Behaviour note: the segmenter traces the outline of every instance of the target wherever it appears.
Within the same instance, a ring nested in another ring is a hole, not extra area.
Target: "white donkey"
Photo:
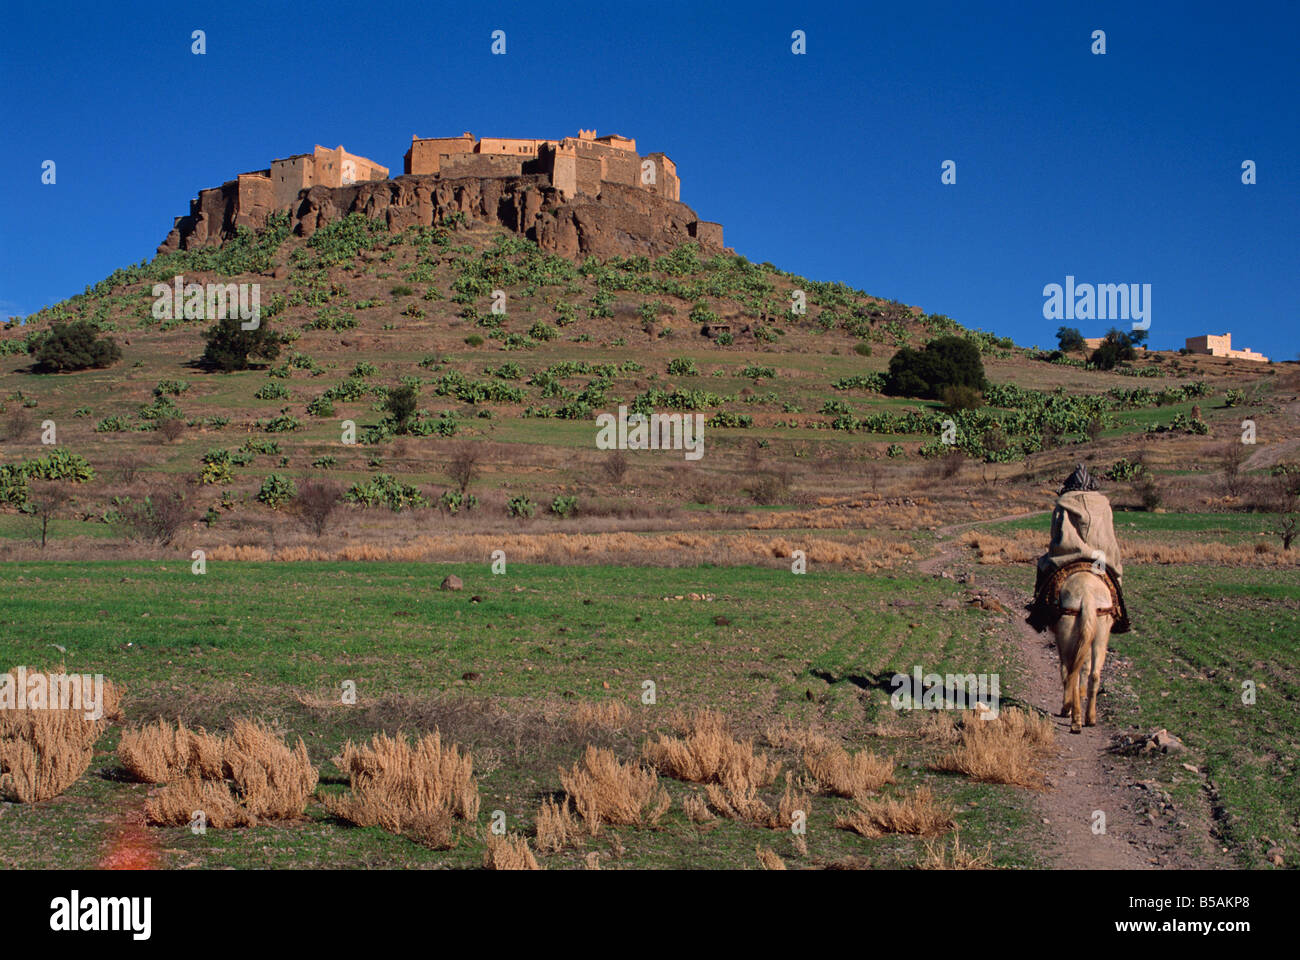
[[[1059,614],[1053,625],[1059,656],[1064,701],[1059,716],[1071,716],[1071,732],[1080,734],[1085,678],[1087,683],[1086,725],[1095,726],[1097,721],[1097,697],[1112,625],[1117,612],[1112,605],[1112,595],[1104,578],[1088,569],[1068,575],[1061,588],[1058,602]]]

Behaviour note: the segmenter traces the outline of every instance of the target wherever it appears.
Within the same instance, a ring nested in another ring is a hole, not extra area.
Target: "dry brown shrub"
[[[571,724],[581,735],[587,735],[593,730],[617,731],[626,727],[630,724],[632,717],[631,711],[624,703],[614,700],[603,700],[595,702],[583,702],[576,706],[570,719]]]
[[[178,721],[175,727],[160,718],[155,723],[123,731],[116,755],[136,780],[149,783],[164,783],[191,776],[218,781],[225,776],[224,745],[220,736],[209,734],[204,730],[192,731]]]
[[[775,810],[759,796],[755,784],[704,784],[709,807],[726,818],[740,820],[773,829],[783,829],[792,826],[796,813],[802,813],[806,819],[811,810],[811,797],[805,792],[795,792],[791,777],[787,771],[785,790]]]
[[[513,834],[502,836],[489,833],[483,861],[484,867],[491,870],[537,870],[541,869],[528,845],[527,838]]]
[[[600,870],[599,859],[599,853],[596,851],[590,851],[584,859],[584,868],[588,870]]]
[[[756,845],[756,856],[762,866],[765,870],[786,870],[787,867],[784,861],[772,850],[761,845]]]
[[[231,780],[236,802],[245,813],[250,824],[259,819],[293,819],[301,817],[319,778],[301,737],[292,749],[264,723],[241,718],[234,721],[233,732],[226,738],[202,730],[191,731],[178,721],[175,727],[161,719],[152,724],[124,732],[117,755],[132,775],[143,782],[182,784],[165,795],[181,797],[194,794],[194,789],[184,784],[191,779],[212,782]],[[218,820],[238,826],[245,825],[226,811]],[[231,795],[231,786],[221,784],[226,796]],[[218,794],[205,789],[205,796],[214,797]],[[223,824],[209,818],[211,825],[219,827]]]
[[[621,762],[610,750],[587,745],[580,763],[575,763],[571,769],[559,771],[561,782],[592,835],[596,835],[602,823],[625,825],[655,824],[670,806],[671,801],[667,791],[659,786],[656,772],[641,767],[636,761]]]
[[[721,784],[743,796],[747,787],[761,787],[772,783],[780,769],[780,762],[768,759],[767,754],[755,753],[752,741],[737,741],[726,731],[723,717],[715,711],[704,709],[691,715],[684,738],[665,737],[661,733],[657,742],[646,742],[642,749],[643,756],[662,773],[673,778],[690,782]]]
[[[927,711],[922,718],[920,732],[923,739],[933,742],[944,744],[955,744],[960,738],[960,727],[959,718],[949,711]]]
[[[991,842],[981,851],[973,851],[969,848],[962,846],[959,832],[954,835],[951,851],[944,842],[925,841],[923,855],[915,865],[920,869],[947,870],[990,869],[992,865]]]
[[[302,816],[308,800],[317,785],[318,773],[310,761],[303,739],[299,738],[296,746],[290,750],[280,737],[259,721],[237,719],[224,750],[225,763],[243,805],[252,816],[273,819],[292,819]]]
[[[683,808],[689,820],[694,823],[704,823],[716,819],[710,811],[707,801],[699,793],[693,793],[686,796],[683,800]]]
[[[777,809],[775,816],[770,818],[767,824],[772,829],[792,827],[796,814],[802,814],[805,821],[811,813],[812,799],[810,795],[805,792],[795,792],[790,773],[786,773],[786,787]]]
[[[880,789],[884,784],[894,782],[894,761],[889,758],[881,758],[866,750],[853,754],[836,744],[831,744],[824,747],[805,750],[803,757],[805,767],[821,788],[837,796],[851,798],[861,798]]]
[[[946,833],[955,827],[951,807],[935,800],[929,787],[919,787],[913,794],[860,803],[857,809],[835,821],[835,828],[851,830],[865,837],[874,838],[889,834],[903,834],[930,836]]]
[[[1053,752],[1055,744],[1054,728],[1047,718],[1016,708],[1008,708],[999,712],[997,719],[990,720],[968,711],[962,714],[959,746],[936,762],[935,769],[961,773],[979,782],[1009,784],[1042,790],[1044,773],[1040,762]]]
[[[192,823],[197,814],[201,814],[206,826],[219,829],[255,826],[256,818],[239,803],[224,780],[202,780],[189,775],[184,779],[166,785],[157,794],[145,800],[145,816],[148,823],[165,826],[183,826]]]
[[[742,787],[726,787],[713,783],[705,784],[705,791],[710,807],[723,817],[757,823],[765,823],[773,819],[774,814],[770,807],[758,796],[756,787],[752,784]]]
[[[357,747],[349,740],[334,763],[349,775],[351,791],[347,796],[325,798],[325,806],[332,814],[361,826],[377,826],[394,833],[410,832],[416,839],[436,847],[450,842],[450,822],[453,815],[469,822],[477,818],[480,801],[477,783],[473,776],[473,756],[452,744],[443,745],[437,729],[412,744],[401,732],[394,738],[382,733],[374,736],[370,745]]]
[[[536,823],[536,845],[538,850],[551,853],[558,852],[570,844],[581,845],[583,841],[577,819],[573,812],[569,799],[566,797],[561,805],[551,798],[544,800],[538,812]]]
[[[37,802],[58,796],[80,778],[92,761],[94,744],[111,720],[120,718],[121,691],[109,681],[104,681],[99,706],[103,715],[98,719],[87,719],[84,705],[86,694],[69,685],[69,675],[62,668],[47,673],[47,698],[42,707],[31,701],[27,707],[0,708],[0,798],[23,803]],[[21,682],[28,684],[28,693],[32,693],[31,674],[22,679],[15,667],[7,682],[14,691]]]

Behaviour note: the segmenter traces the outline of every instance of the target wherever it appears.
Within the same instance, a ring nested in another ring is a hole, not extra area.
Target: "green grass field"
[[[199,577],[183,562],[13,563],[0,568],[6,602],[0,620],[12,662],[103,674],[126,687],[126,723],[176,717],[216,730],[238,716],[261,716],[306,743],[327,792],[345,785],[330,761],[344,740],[396,729],[441,731],[474,750],[483,798],[478,834],[491,810],[504,810],[510,828],[529,832],[540,800],[560,789],[557,767],[570,765],[589,741],[631,757],[651,731],[668,730],[672,711],[707,706],[723,710],[739,734],[762,741],[763,728],[772,721],[814,722],[850,745],[896,756],[899,790],[925,783],[956,806],[963,844],[990,845],[995,864],[1037,866],[1040,837],[1029,794],[1018,788],[977,784],[927,768],[937,749],[919,738],[919,714],[893,714],[887,677],[921,664],[927,671],[1000,673],[1004,706],[1015,702],[1019,670],[1008,642],[991,615],[963,603],[954,584],[926,576],[869,577],[840,573],[796,574],[757,568],[631,568],[510,566],[505,576],[492,576],[487,565],[214,563]],[[453,851],[434,852],[404,838],[338,823],[314,804],[306,823],[191,835],[185,828],[152,828],[169,866],[475,866],[483,840],[465,834]],[[141,807],[147,787],[122,781],[114,728],[102,738],[91,770],[63,796],[41,804],[8,807],[0,823],[0,862],[9,867],[93,865],[126,812]],[[756,867],[756,843],[794,857],[791,835],[726,820],[698,828],[684,817],[679,800],[697,787],[664,779],[675,805],[656,829],[609,828],[589,844],[609,867]],[[922,842],[902,836],[868,840],[831,825],[851,801],[817,796],[810,815],[807,862],[819,865],[856,855],[879,867],[912,865]],[[582,736],[561,719],[574,703],[615,697],[633,709],[631,729]],[[580,851],[541,857],[544,867],[581,866]],[[464,578],[463,592],[441,592],[437,586],[448,572]],[[337,704],[344,680],[357,683],[357,705]],[[796,753],[766,747],[798,773]],[[646,680],[656,684],[656,704],[640,702]]]

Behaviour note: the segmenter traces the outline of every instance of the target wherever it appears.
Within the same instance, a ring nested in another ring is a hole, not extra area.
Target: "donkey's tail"
[[[1097,613],[1095,605],[1091,598],[1085,595],[1081,600],[1079,617],[1076,623],[1076,629],[1078,633],[1078,641],[1075,647],[1073,662],[1070,671],[1071,676],[1075,675],[1084,667],[1088,660],[1097,630]]]

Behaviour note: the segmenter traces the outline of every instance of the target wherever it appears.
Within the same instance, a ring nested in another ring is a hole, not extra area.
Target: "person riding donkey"
[[[1064,694],[1061,716],[1072,716],[1071,731],[1079,733],[1085,680],[1088,700],[1086,724],[1096,724],[1096,697],[1110,633],[1127,633],[1131,627],[1122,591],[1123,566],[1120,548],[1114,533],[1112,512],[1108,498],[1097,490],[1097,483],[1081,462],[1060,489],[1053,513],[1049,550],[1038,559],[1035,591],[1026,622],[1037,631],[1052,628],[1056,635]]]

